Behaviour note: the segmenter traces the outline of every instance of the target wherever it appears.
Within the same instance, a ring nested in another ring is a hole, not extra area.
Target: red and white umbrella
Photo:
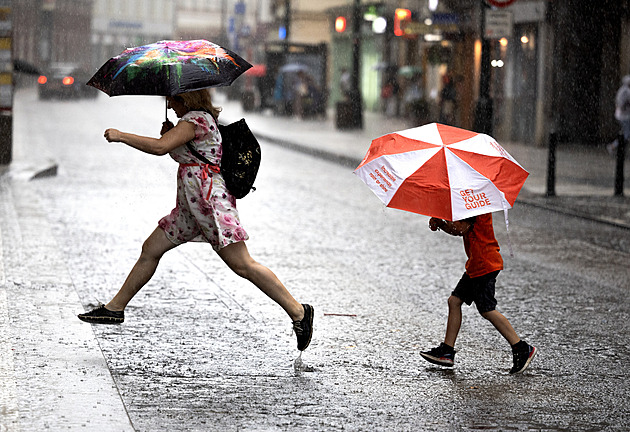
[[[507,210],[512,207],[520,190],[528,176],[528,172],[520,166],[509,153],[490,136],[437,123],[432,123],[423,126],[388,134],[374,140],[361,164],[354,171],[387,206],[438,218],[454,221],[500,210],[505,211],[507,220]]]

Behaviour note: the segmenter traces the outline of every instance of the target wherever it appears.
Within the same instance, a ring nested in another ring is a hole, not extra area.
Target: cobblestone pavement
[[[506,374],[512,364],[506,343],[471,309],[465,310],[455,370],[443,370],[420,361],[417,352],[440,341],[446,314],[445,300],[462,271],[464,259],[460,240],[428,231],[425,217],[384,208],[342,163],[308,157],[264,143],[264,155],[256,192],[239,202],[241,217],[252,238],[248,246],[254,257],[274,270],[299,300],[316,305],[315,337],[302,358],[314,371],[297,373],[292,366],[297,353],[289,322],[280,309],[248,283],[235,277],[205,245],[184,245],[166,255],[154,279],[129,306],[122,326],[88,326],[73,316],[97,300],[108,300],[137,258],[141,242],[174,203],[174,162],[102,142],[102,131],[110,126],[152,135],[148,119],[163,116],[163,105],[136,99],[99,99],[97,109],[85,104],[42,105],[25,94],[16,107],[44,119],[34,133],[24,122],[16,124],[16,137],[30,140],[16,149],[17,164],[0,179],[0,237],[2,248],[0,275],[0,374],[0,430],[81,430],[194,431],[475,430],[626,430],[629,423],[624,403],[627,392],[625,367],[630,354],[622,336],[629,331],[627,291],[629,247],[625,228],[547,210],[543,207],[518,205],[509,213],[515,257],[505,255],[507,267],[499,278],[499,305],[522,336],[542,349],[532,368],[519,377]],[[57,176],[27,182],[30,162],[50,159],[59,164]],[[499,217],[495,227],[500,243],[506,244],[505,227]],[[311,123],[301,122],[305,138]],[[67,118],[72,118],[79,127],[67,127]]]

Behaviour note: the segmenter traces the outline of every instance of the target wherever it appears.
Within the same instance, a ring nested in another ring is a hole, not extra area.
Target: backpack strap
[[[198,159],[206,164],[214,166],[216,166],[216,165],[211,163],[209,160],[204,157],[194,148],[190,142],[187,142],[186,145],[192,154]]]
[[[192,154],[198,159],[206,164],[214,166],[219,166],[215,164],[213,164],[207,159],[200,154],[192,145],[190,141],[185,144],[186,145]],[[200,110],[210,115],[214,120],[218,128],[218,119],[209,111],[205,109]]]

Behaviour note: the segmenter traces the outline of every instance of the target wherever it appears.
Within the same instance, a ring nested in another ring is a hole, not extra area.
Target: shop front
[[[360,87],[364,110],[379,111],[389,116],[409,118],[411,124],[421,124],[439,120],[464,127],[470,127],[473,123],[470,119],[474,93],[474,38],[462,31],[462,22],[470,28],[468,15],[463,17],[448,10],[445,6],[433,12],[420,8],[416,10],[398,8],[382,5],[363,5],[359,37],[360,43]],[[352,73],[353,48],[354,38],[351,30],[352,8],[337,8],[328,12],[331,18],[331,81],[329,102],[331,106],[344,99],[343,84],[343,74]]]

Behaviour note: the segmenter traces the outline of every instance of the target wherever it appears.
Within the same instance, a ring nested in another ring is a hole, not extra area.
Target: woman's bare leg
[[[250,281],[269,297],[281,306],[287,313],[293,321],[301,320],[304,315],[304,310],[301,304],[295,300],[285,287],[271,270],[256,261],[250,256],[247,248],[244,242],[237,242],[229,245],[219,250],[218,254],[225,263],[238,275]]]
[[[131,300],[150,279],[154,274],[160,260],[164,253],[178,246],[169,240],[162,229],[157,227],[143,244],[141,254],[119,291],[110,302],[105,305],[108,310],[117,311],[122,311]]]

